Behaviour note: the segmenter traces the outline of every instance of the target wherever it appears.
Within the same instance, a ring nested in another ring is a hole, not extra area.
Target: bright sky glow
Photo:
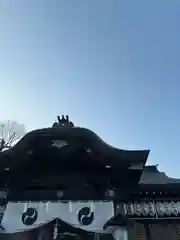
[[[0,0],[0,107],[1,111],[0,119],[12,119],[25,124],[28,129],[50,126],[55,119],[57,114],[65,113],[69,114],[75,124],[90,128],[112,145],[122,148],[131,149],[151,148],[151,153],[148,164],[159,164],[160,169],[175,177],[180,177],[180,153],[179,149],[180,137],[180,35],[179,27],[180,19],[179,11],[180,7],[180,0],[171,1],[157,0],[146,1],[142,0],[51,0]]]

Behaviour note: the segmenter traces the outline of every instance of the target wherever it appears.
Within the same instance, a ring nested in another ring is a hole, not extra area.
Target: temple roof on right
[[[156,164],[151,166],[147,166],[145,167],[143,172],[139,183],[142,184],[172,184],[172,183],[176,184],[176,183],[180,184],[180,179],[172,178],[171,178],[166,175],[166,173],[158,171]]]

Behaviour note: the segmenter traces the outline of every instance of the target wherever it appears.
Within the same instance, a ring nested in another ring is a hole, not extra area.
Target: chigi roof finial
[[[60,116],[57,116],[57,119],[58,121],[54,123],[52,127],[74,127],[74,126],[73,122],[69,120],[69,116],[67,115],[64,116],[63,114],[60,118]]]

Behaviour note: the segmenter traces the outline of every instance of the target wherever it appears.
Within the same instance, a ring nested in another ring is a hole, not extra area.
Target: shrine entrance
[[[94,234],[92,233],[76,234],[68,233],[61,233],[59,234],[58,235],[57,240],[93,240],[94,238]]]

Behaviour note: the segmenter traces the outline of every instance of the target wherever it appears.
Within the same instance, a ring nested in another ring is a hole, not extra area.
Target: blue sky
[[[87,127],[93,130],[111,145],[121,148],[130,149],[151,149],[148,164],[159,164],[160,170],[165,171],[171,176],[180,177],[180,81],[180,33],[179,29],[180,17],[179,11],[180,7],[180,0],[167,1],[163,0],[76,0],[0,0],[0,119],[14,119],[26,125],[27,130],[39,127],[50,126],[58,114],[67,113],[77,125]]]

